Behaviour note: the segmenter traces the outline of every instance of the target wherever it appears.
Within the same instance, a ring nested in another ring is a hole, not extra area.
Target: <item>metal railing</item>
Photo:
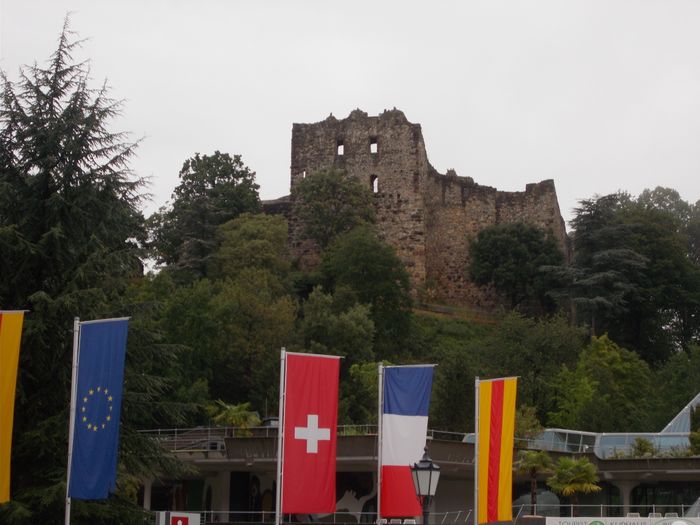
[[[698,513],[688,514],[694,506],[686,505],[670,505],[630,506],[626,512],[622,505],[558,504],[537,504],[533,510],[529,504],[513,505],[513,524],[517,525],[527,515],[537,515],[547,517],[570,517],[574,516],[592,518],[616,517],[655,518],[674,518],[679,517],[698,518]],[[376,512],[337,512],[332,514],[283,515],[282,521],[288,523],[330,524],[347,525],[377,524]],[[188,512],[200,514],[202,525],[232,523],[274,523],[275,515],[274,511],[235,511],[213,510],[188,510]],[[430,512],[429,525],[469,525],[473,519],[473,509],[465,509],[445,512]],[[403,525],[416,522],[412,519],[395,521]],[[155,511],[150,511],[150,523],[155,523],[156,515]],[[386,520],[386,525],[392,521]],[[421,523],[420,517],[417,522]]]
[[[376,512],[338,512],[331,514],[285,515],[281,516],[284,523],[335,524],[339,525],[370,524],[377,524]],[[200,514],[202,524],[243,523],[274,523],[275,513],[268,511],[231,511],[209,510],[189,510],[185,512]],[[430,512],[429,525],[461,525],[470,523],[472,516],[472,509],[443,512]],[[408,520],[397,520],[402,525],[406,523],[421,523],[420,519],[412,519]],[[154,511],[152,523],[156,520]],[[390,525],[390,520],[386,520],[386,525]]]
[[[585,517],[628,517],[631,513],[635,517],[669,518],[676,517],[700,517],[698,512],[694,510],[695,505],[630,505],[625,508],[623,505],[589,504],[581,504],[575,505],[570,504],[537,504],[533,507],[529,504],[513,506],[513,514],[524,515],[535,515],[555,517],[570,517],[574,516]]]
[[[244,429],[235,427],[201,426],[203,427],[158,429],[139,431],[143,434],[148,435],[159,441],[173,451],[207,451],[224,450],[224,438],[253,437],[278,437],[278,427],[270,426],[253,427]],[[339,425],[337,430],[338,436],[364,436],[377,434],[377,425]],[[465,433],[434,430],[428,429],[428,439],[464,442],[467,435]]]
[[[681,455],[682,449],[688,442],[688,435],[683,433],[652,434],[644,433],[599,434],[561,429],[548,429],[537,439],[515,438],[515,448],[532,449],[569,453],[595,453],[600,459],[628,457],[637,439],[644,439],[649,441],[656,452],[653,457],[676,454]],[[225,438],[252,437],[278,437],[278,426],[263,426],[248,428],[208,426],[203,427],[144,430],[139,432],[155,438],[172,451],[225,451]],[[426,432],[429,439],[469,443],[474,443],[474,434],[430,429]],[[364,436],[377,434],[377,424],[339,425],[337,431],[339,436]]]

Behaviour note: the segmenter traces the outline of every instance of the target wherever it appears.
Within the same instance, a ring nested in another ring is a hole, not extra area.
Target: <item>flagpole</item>
[[[286,350],[283,346],[280,356],[280,378],[279,397],[278,420],[278,439],[277,462],[277,485],[275,525],[281,525],[282,521],[281,504],[282,506],[282,489],[283,481],[282,474],[284,427],[284,402],[286,383]]]
[[[382,437],[383,415],[383,404],[384,400],[383,389],[383,364],[380,360],[378,364],[378,431],[377,474],[377,518],[376,523],[379,524],[381,519],[381,482],[382,478],[381,474],[382,460]]]
[[[479,378],[477,375],[475,378],[475,430],[474,453],[474,501],[473,505],[474,509],[474,525],[478,525],[478,469],[479,435]]]
[[[77,396],[77,386],[79,343],[80,322],[79,317],[75,317],[73,331],[73,346],[72,369],[71,392],[69,422],[68,443],[67,475],[65,506],[65,525],[70,525],[71,503],[71,499],[69,495],[69,491],[71,472],[75,419],[75,408]]]

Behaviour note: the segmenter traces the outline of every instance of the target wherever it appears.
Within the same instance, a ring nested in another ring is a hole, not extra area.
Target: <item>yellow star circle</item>
[[[88,389],[87,395],[82,398],[83,403],[80,409],[82,414],[82,424],[90,431],[96,432],[100,429],[105,429],[112,418],[111,414],[113,410],[113,396],[109,394],[109,390],[98,385],[97,387]],[[100,404],[104,405],[106,402],[106,409],[100,410]]]

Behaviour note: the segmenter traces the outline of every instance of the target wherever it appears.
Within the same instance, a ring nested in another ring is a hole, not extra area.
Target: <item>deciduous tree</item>
[[[365,304],[371,307],[370,313],[375,329],[375,350],[379,358],[389,358],[403,351],[403,345],[409,332],[412,300],[409,292],[410,286],[407,272],[392,248],[378,239],[372,229],[366,226],[356,228],[336,238],[324,253],[321,269],[329,288],[333,289],[337,300],[349,304]]]
[[[180,181],[174,192],[172,206],[163,208],[149,218],[149,227],[151,234],[151,246],[159,263],[163,264],[183,282],[206,276],[211,255],[217,247],[216,232],[219,226],[245,212],[254,212],[259,210],[258,186],[255,182],[255,173],[245,166],[240,156],[215,151],[213,155],[202,155],[198,153],[185,161],[179,173]]]
[[[330,169],[313,173],[298,183],[292,190],[296,213],[302,224],[307,237],[316,241],[321,248],[326,248],[336,236],[347,232],[360,225],[374,222],[374,212],[371,192],[357,180],[336,169]]]
[[[606,336],[593,339],[586,349],[581,353],[575,369],[564,368],[553,380],[553,389],[550,394],[556,401],[556,408],[549,416],[549,425],[598,432],[611,432],[640,431],[648,429],[653,413],[646,404],[640,403],[640,399],[652,399],[651,374],[648,365],[634,352],[620,347]]]
[[[511,309],[528,302],[536,302],[542,310],[546,306],[547,274],[541,271],[541,266],[560,265],[564,258],[554,239],[543,230],[531,224],[518,222],[492,226],[481,230],[470,246],[470,260],[469,273],[474,282],[481,285],[492,284],[496,290],[508,298]]]

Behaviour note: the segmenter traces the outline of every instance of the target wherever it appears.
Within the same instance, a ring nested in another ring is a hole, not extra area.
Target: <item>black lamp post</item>
[[[425,446],[423,458],[411,467],[413,480],[416,492],[421,500],[423,513],[423,525],[428,525],[429,512],[429,508],[431,501],[435,494],[440,474],[440,467],[433,463],[432,459],[428,456],[428,450]]]

